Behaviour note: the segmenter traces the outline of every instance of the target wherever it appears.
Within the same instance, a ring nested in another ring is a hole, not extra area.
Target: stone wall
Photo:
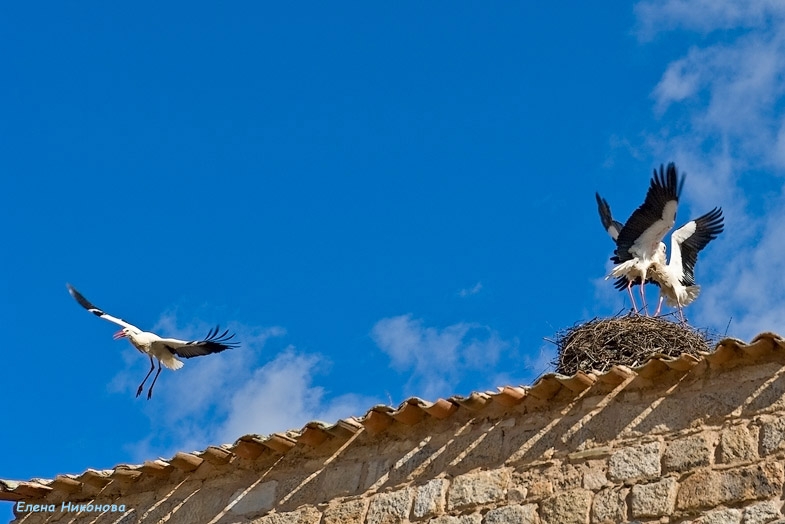
[[[363,524],[412,523],[446,524],[654,522],[673,523],[751,523],[782,522],[785,478],[785,382],[782,352],[774,351],[753,359],[744,353],[723,361],[700,360],[685,366],[650,365],[636,373],[619,368],[601,377],[587,376],[582,387],[573,380],[554,379],[514,401],[496,402],[480,396],[441,419],[426,415],[403,423],[397,420],[374,433],[366,427],[345,438],[332,438],[313,446],[298,445],[283,453],[264,452],[253,458],[235,455],[225,464],[205,462],[192,471],[171,470],[157,475],[119,477],[86,497],[83,491],[80,504],[125,504],[125,511],[86,512],[58,511],[19,514],[17,522],[124,523],[128,522],[302,524]],[[63,495],[50,494],[42,503],[61,504]]]

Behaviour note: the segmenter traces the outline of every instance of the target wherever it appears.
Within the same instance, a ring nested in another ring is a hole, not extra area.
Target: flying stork
[[[601,219],[607,232],[616,242],[617,247],[611,260],[616,264],[606,279],[612,277],[618,278],[614,287],[620,290],[625,282],[633,304],[633,309],[638,312],[631,289],[635,283],[640,283],[640,293],[644,312],[648,313],[646,303],[644,285],[652,280],[647,276],[648,268],[654,263],[666,264],[666,248],[662,240],[667,232],[673,227],[679,197],[684,181],[684,176],[679,179],[675,164],[669,163],[666,170],[661,164],[659,172],[655,169],[643,204],[634,211],[625,224],[613,220],[607,202],[596,194]]]
[[[614,220],[608,202],[597,193],[595,193],[599,213],[602,224],[613,241],[616,242],[620,232],[624,226],[621,222]],[[638,309],[632,291],[632,285],[641,285],[641,279],[637,277],[634,281],[630,281],[626,276],[620,276],[615,280],[614,287],[619,291],[627,289],[632,303],[633,310],[638,314]],[[648,278],[646,283],[657,283]]]
[[[671,246],[670,259],[667,265],[657,263],[651,267],[651,277],[660,284],[660,302],[655,315],[659,314],[663,297],[667,305],[678,308],[681,321],[685,322],[682,308],[695,300],[700,292],[700,286],[696,285],[694,277],[694,269],[698,254],[709,242],[717,237],[724,229],[722,210],[716,207],[702,216],[687,223],[675,231],[671,236]]]
[[[158,360],[158,370],[148,390],[147,399],[151,398],[154,385],[161,371],[162,364],[170,370],[179,370],[185,364],[175,357],[189,358],[222,352],[227,349],[238,347],[238,343],[231,341],[235,334],[229,335],[228,329],[219,335],[219,326],[210,331],[205,339],[196,341],[187,341],[171,338],[162,338],[153,333],[144,331],[119,318],[109,315],[91,303],[71,285],[67,284],[68,291],[75,300],[84,308],[95,315],[123,327],[114,334],[114,339],[127,338],[136,349],[150,357],[151,368],[137,390],[136,397],[140,395],[146,381],[155,368],[154,359]]]

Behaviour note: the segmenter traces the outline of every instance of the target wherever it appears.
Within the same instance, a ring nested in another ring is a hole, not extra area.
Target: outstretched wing
[[[595,193],[598,206],[598,210],[603,226],[606,230],[611,238],[616,241],[623,226],[621,223],[613,219],[609,205],[606,200],[597,193]]]
[[[679,180],[677,170],[674,164],[670,163],[665,170],[661,164],[659,172],[655,169],[644,203],[634,211],[619,233],[615,255],[611,260],[617,264],[636,258],[650,258],[654,256],[660,243],[669,230],[673,227],[680,193],[684,182],[684,176]]]
[[[682,283],[687,286],[695,285],[694,270],[698,254],[709,242],[717,237],[724,229],[724,221],[721,208],[716,208],[698,218],[687,223],[672,234],[672,244],[680,245],[682,258]]]
[[[110,315],[94,305],[90,302],[72,286],[67,283],[67,288],[71,296],[84,308],[95,315],[99,317],[121,326],[137,332],[137,333],[142,331],[135,326],[119,318]]]
[[[239,343],[230,341],[236,336],[227,330],[219,334],[220,328],[221,327],[217,326],[209,332],[205,339],[196,341],[184,341],[176,339],[162,339],[157,342],[165,345],[175,355],[185,358],[189,358],[221,352],[228,349],[239,347]]]

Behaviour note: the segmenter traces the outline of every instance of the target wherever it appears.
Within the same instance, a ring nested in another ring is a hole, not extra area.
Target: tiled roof
[[[173,471],[194,472],[205,462],[215,465],[224,465],[237,458],[254,460],[265,453],[283,455],[299,447],[317,448],[327,441],[346,441],[362,430],[373,436],[383,433],[395,425],[412,426],[428,418],[446,419],[463,409],[476,415],[492,408],[523,408],[524,412],[547,409],[580,397],[587,388],[596,388],[597,395],[609,391],[626,381],[627,390],[676,383],[687,371],[716,370],[764,362],[785,362],[785,339],[774,333],[761,333],[749,345],[737,339],[725,339],[718,343],[714,351],[694,356],[684,354],[676,358],[655,354],[643,365],[633,368],[617,365],[602,373],[577,373],[569,377],[553,373],[542,376],[531,386],[500,386],[497,391],[475,392],[466,397],[455,396],[430,402],[414,397],[408,399],[397,407],[382,405],[374,406],[361,417],[342,419],[332,424],[316,421],[309,422],[301,429],[263,436],[251,434],[240,437],[234,444],[209,447],[202,451],[189,453],[179,452],[169,459],[150,460],[140,465],[119,465],[112,469],[100,471],[89,469],[78,475],[60,475],[53,479],[32,479],[28,481],[0,480],[0,500],[15,501],[21,500],[32,501],[45,498],[52,492],[61,492],[63,499],[78,497],[81,491],[95,493],[113,482],[137,481],[146,478],[166,479]]]

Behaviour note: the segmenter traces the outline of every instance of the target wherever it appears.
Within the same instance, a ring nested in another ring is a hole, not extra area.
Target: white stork
[[[694,277],[694,269],[698,254],[709,242],[717,237],[724,229],[722,212],[721,208],[715,208],[709,212],[689,222],[678,229],[671,235],[671,246],[670,259],[667,265],[661,264],[654,264],[651,269],[651,277],[660,284],[660,302],[655,316],[659,314],[663,297],[669,306],[678,308],[681,321],[684,322],[683,307],[690,304],[700,294],[700,286],[696,285]]]
[[[619,223],[610,219],[610,224],[606,226],[606,218],[611,218],[607,207],[608,217],[604,217],[603,205],[598,202],[603,223],[611,236],[617,235],[616,241],[617,247],[611,259],[616,265],[607,277],[626,278],[628,291],[632,297],[631,286],[638,281],[641,285],[640,292],[644,311],[647,312],[644,285],[649,279],[647,273],[652,264],[657,263],[666,264],[665,252],[666,248],[662,240],[667,232],[673,227],[679,198],[685,178],[679,179],[675,164],[669,163],[666,170],[661,164],[659,173],[655,170],[643,204],[633,212],[627,221],[616,234]]]
[[[114,339],[127,338],[137,350],[149,356],[151,368],[138,388],[136,396],[140,395],[146,381],[155,368],[154,358],[158,360],[158,370],[148,391],[147,400],[151,398],[154,385],[161,371],[161,364],[172,370],[180,369],[184,363],[175,357],[189,358],[222,352],[227,349],[238,347],[238,343],[229,341],[235,336],[227,330],[220,334],[218,326],[210,331],[205,339],[196,341],[187,341],[171,338],[162,338],[153,333],[144,331],[119,318],[109,315],[91,303],[72,286],[67,284],[68,291],[79,304],[90,312],[99,317],[123,327],[114,334]]]
[[[616,242],[620,232],[624,225],[613,218],[609,205],[606,200],[597,193],[595,193],[599,213],[603,226],[613,241]],[[640,285],[641,281],[639,277],[632,281],[628,280],[627,276],[620,276],[615,280],[614,287],[619,291],[627,289],[632,303],[633,310],[637,313],[638,309],[631,289],[632,285]],[[650,283],[653,281],[649,278],[646,283]]]

